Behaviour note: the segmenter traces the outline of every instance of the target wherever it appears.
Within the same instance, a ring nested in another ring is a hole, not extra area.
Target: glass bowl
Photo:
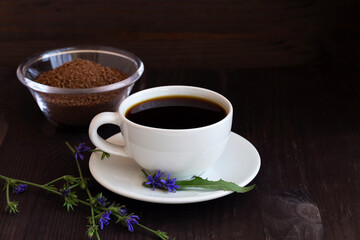
[[[44,52],[31,57],[19,65],[17,72],[17,76],[21,82],[28,88],[46,118],[55,125],[64,127],[71,126],[84,126],[88,125],[93,117],[98,113],[106,111],[116,112],[120,104],[130,93],[135,83],[141,76],[144,70],[144,66],[141,60],[136,56],[128,51],[117,49],[111,47],[95,46],[80,46],[57,49]],[[126,79],[115,83],[93,88],[66,88],[54,87],[38,83],[36,80],[41,73],[49,71],[78,58],[92,61],[106,67],[115,68],[127,75]]]

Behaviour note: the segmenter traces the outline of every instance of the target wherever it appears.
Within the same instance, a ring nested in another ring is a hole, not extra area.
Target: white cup
[[[200,175],[214,163],[221,155],[227,143],[231,130],[233,111],[231,103],[223,96],[213,91],[207,89],[189,86],[164,86],[143,90],[129,96],[121,103],[118,112],[104,112],[96,115],[90,123],[89,132],[90,139],[95,146],[102,150],[115,155],[132,158],[143,168],[151,172],[160,170],[180,179],[184,179]],[[156,128],[140,125],[129,120],[124,116],[127,110],[138,103],[151,99],[165,96],[191,96],[206,99],[216,103],[224,108],[227,114],[225,118],[213,124],[202,127],[187,129],[170,129]],[[114,124],[119,126],[124,140],[123,146],[113,144],[105,140],[98,135],[97,130],[102,124]]]

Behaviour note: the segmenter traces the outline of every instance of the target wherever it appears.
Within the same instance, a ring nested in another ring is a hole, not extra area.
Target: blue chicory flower
[[[101,196],[101,197],[97,199],[97,201],[101,206],[105,206],[106,204],[106,200],[104,196]]]
[[[129,215],[127,219],[125,219],[126,225],[127,223],[128,229],[131,232],[135,231],[134,230],[133,225],[137,225],[138,224],[138,220],[141,219],[136,215]]]
[[[102,213],[100,220],[99,218],[100,228],[102,230],[105,224],[106,227],[108,225],[110,220],[111,220],[110,217],[111,211],[107,212],[106,211],[103,215]]]
[[[27,184],[21,184],[17,185],[14,189],[14,191],[17,195],[18,194],[25,191],[27,188]]]
[[[166,181],[162,179],[163,180],[159,180],[165,185],[163,186],[167,188],[169,192],[176,192],[176,189],[178,189],[181,187],[178,185],[176,185],[176,182],[177,178],[170,179],[170,175],[168,173],[168,177]]]
[[[80,145],[75,148],[75,159],[78,160],[80,158],[82,161],[84,158],[84,157],[83,153],[88,151],[92,148],[85,146],[85,143],[81,143]]]
[[[161,177],[164,173],[161,173],[160,170],[159,170],[154,177],[150,175],[148,175],[147,179],[150,181],[146,182],[146,185],[152,185],[153,191],[155,190],[155,186],[156,187],[162,188]]]
[[[119,212],[121,216],[125,216],[127,212],[127,210],[124,206],[124,208],[120,209]]]

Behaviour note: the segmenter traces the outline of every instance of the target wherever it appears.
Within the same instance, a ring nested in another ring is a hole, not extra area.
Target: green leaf
[[[106,152],[103,151],[101,158],[102,161],[104,158],[110,158],[110,154]]]
[[[149,174],[143,169],[141,169],[142,173],[144,174],[145,178],[147,178]]]
[[[88,151],[93,152],[101,152],[102,153],[101,157],[101,161],[102,160],[106,158],[110,158],[110,153],[103,151],[99,149],[92,149]]]
[[[19,212],[18,207],[19,202],[17,201],[11,201],[10,203],[9,201],[5,209],[10,211],[8,212],[10,213],[15,213]]]
[[[233,191],[239,193],[243,193],[247,192],[251,190],[255,187],[255,184],[252,185],[247,187],[242,187],[232,182],[225,181],[221,179],[217,181],[209,181],[211,180],[200,178],[202,177],[195,176],[194,179],[185,181],[176,181],[176,184],[180,186],[180,189],[182,189],[190,187],[200,188],[212,190],[218,190]]]

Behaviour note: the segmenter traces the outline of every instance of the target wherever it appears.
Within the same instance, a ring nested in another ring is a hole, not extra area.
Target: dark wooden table
[[[102,192],[109,200],[125,204],[129,210],[140,216],[142,224],[167,232],[171,238],[184,239],[360,239],[360,87],[359,34],[355,29],[357,4],[353,5],[348,1],[342,5],[320,1],[315,5],[295,1],[288,3],[261,1],[240,4],[235,1],[216,2],[190,1],[176,7],[165,1],[154,3],[139,1],[76,3],[72,1],[1,1],[0,7],[0,174],[42,184],[66,174],[77,175],[76,165],[64,142],[91,144],[86,130],[57,128],[45,119],[29,92],[16,78],[15,70],[21,61],[38,51],[79,44],[96,44],[109,45],[133,51],[143,59],[146,67],[145,73],[136,85],[133,92],[155,86],[181,84],[209,88],[226,96],[234,105],[234,118],[232,131],[248,139],[259,151],[262,162],[260,172],[252,182],[257,184],[255,189],[245,194],[233,194],[212,201],[180,205],[167,205],[143,202],[123,197],[106,190],[93,179],[88,168],[88,158],[80,162],[92,192]],[[76,207],[74,212],[66,212],[61,197],[30,187],[26,192],[18,195],[11,195],[12,199],[20,202],[19,213],[11,215],[4,211],[6,204],[5,191],[0,196],[0,239],[86,239],[88,208],[82,206]],[[120,225],[111,224],[100,232],[101,239],[156,239],[153,235],[136,227],[134,234]],[[119,131],[116,127],[106,126],[100,130],[105,138]],[[333,17],[340,17],[336,25]],[[5,185],[1,179],[0,188]]]

